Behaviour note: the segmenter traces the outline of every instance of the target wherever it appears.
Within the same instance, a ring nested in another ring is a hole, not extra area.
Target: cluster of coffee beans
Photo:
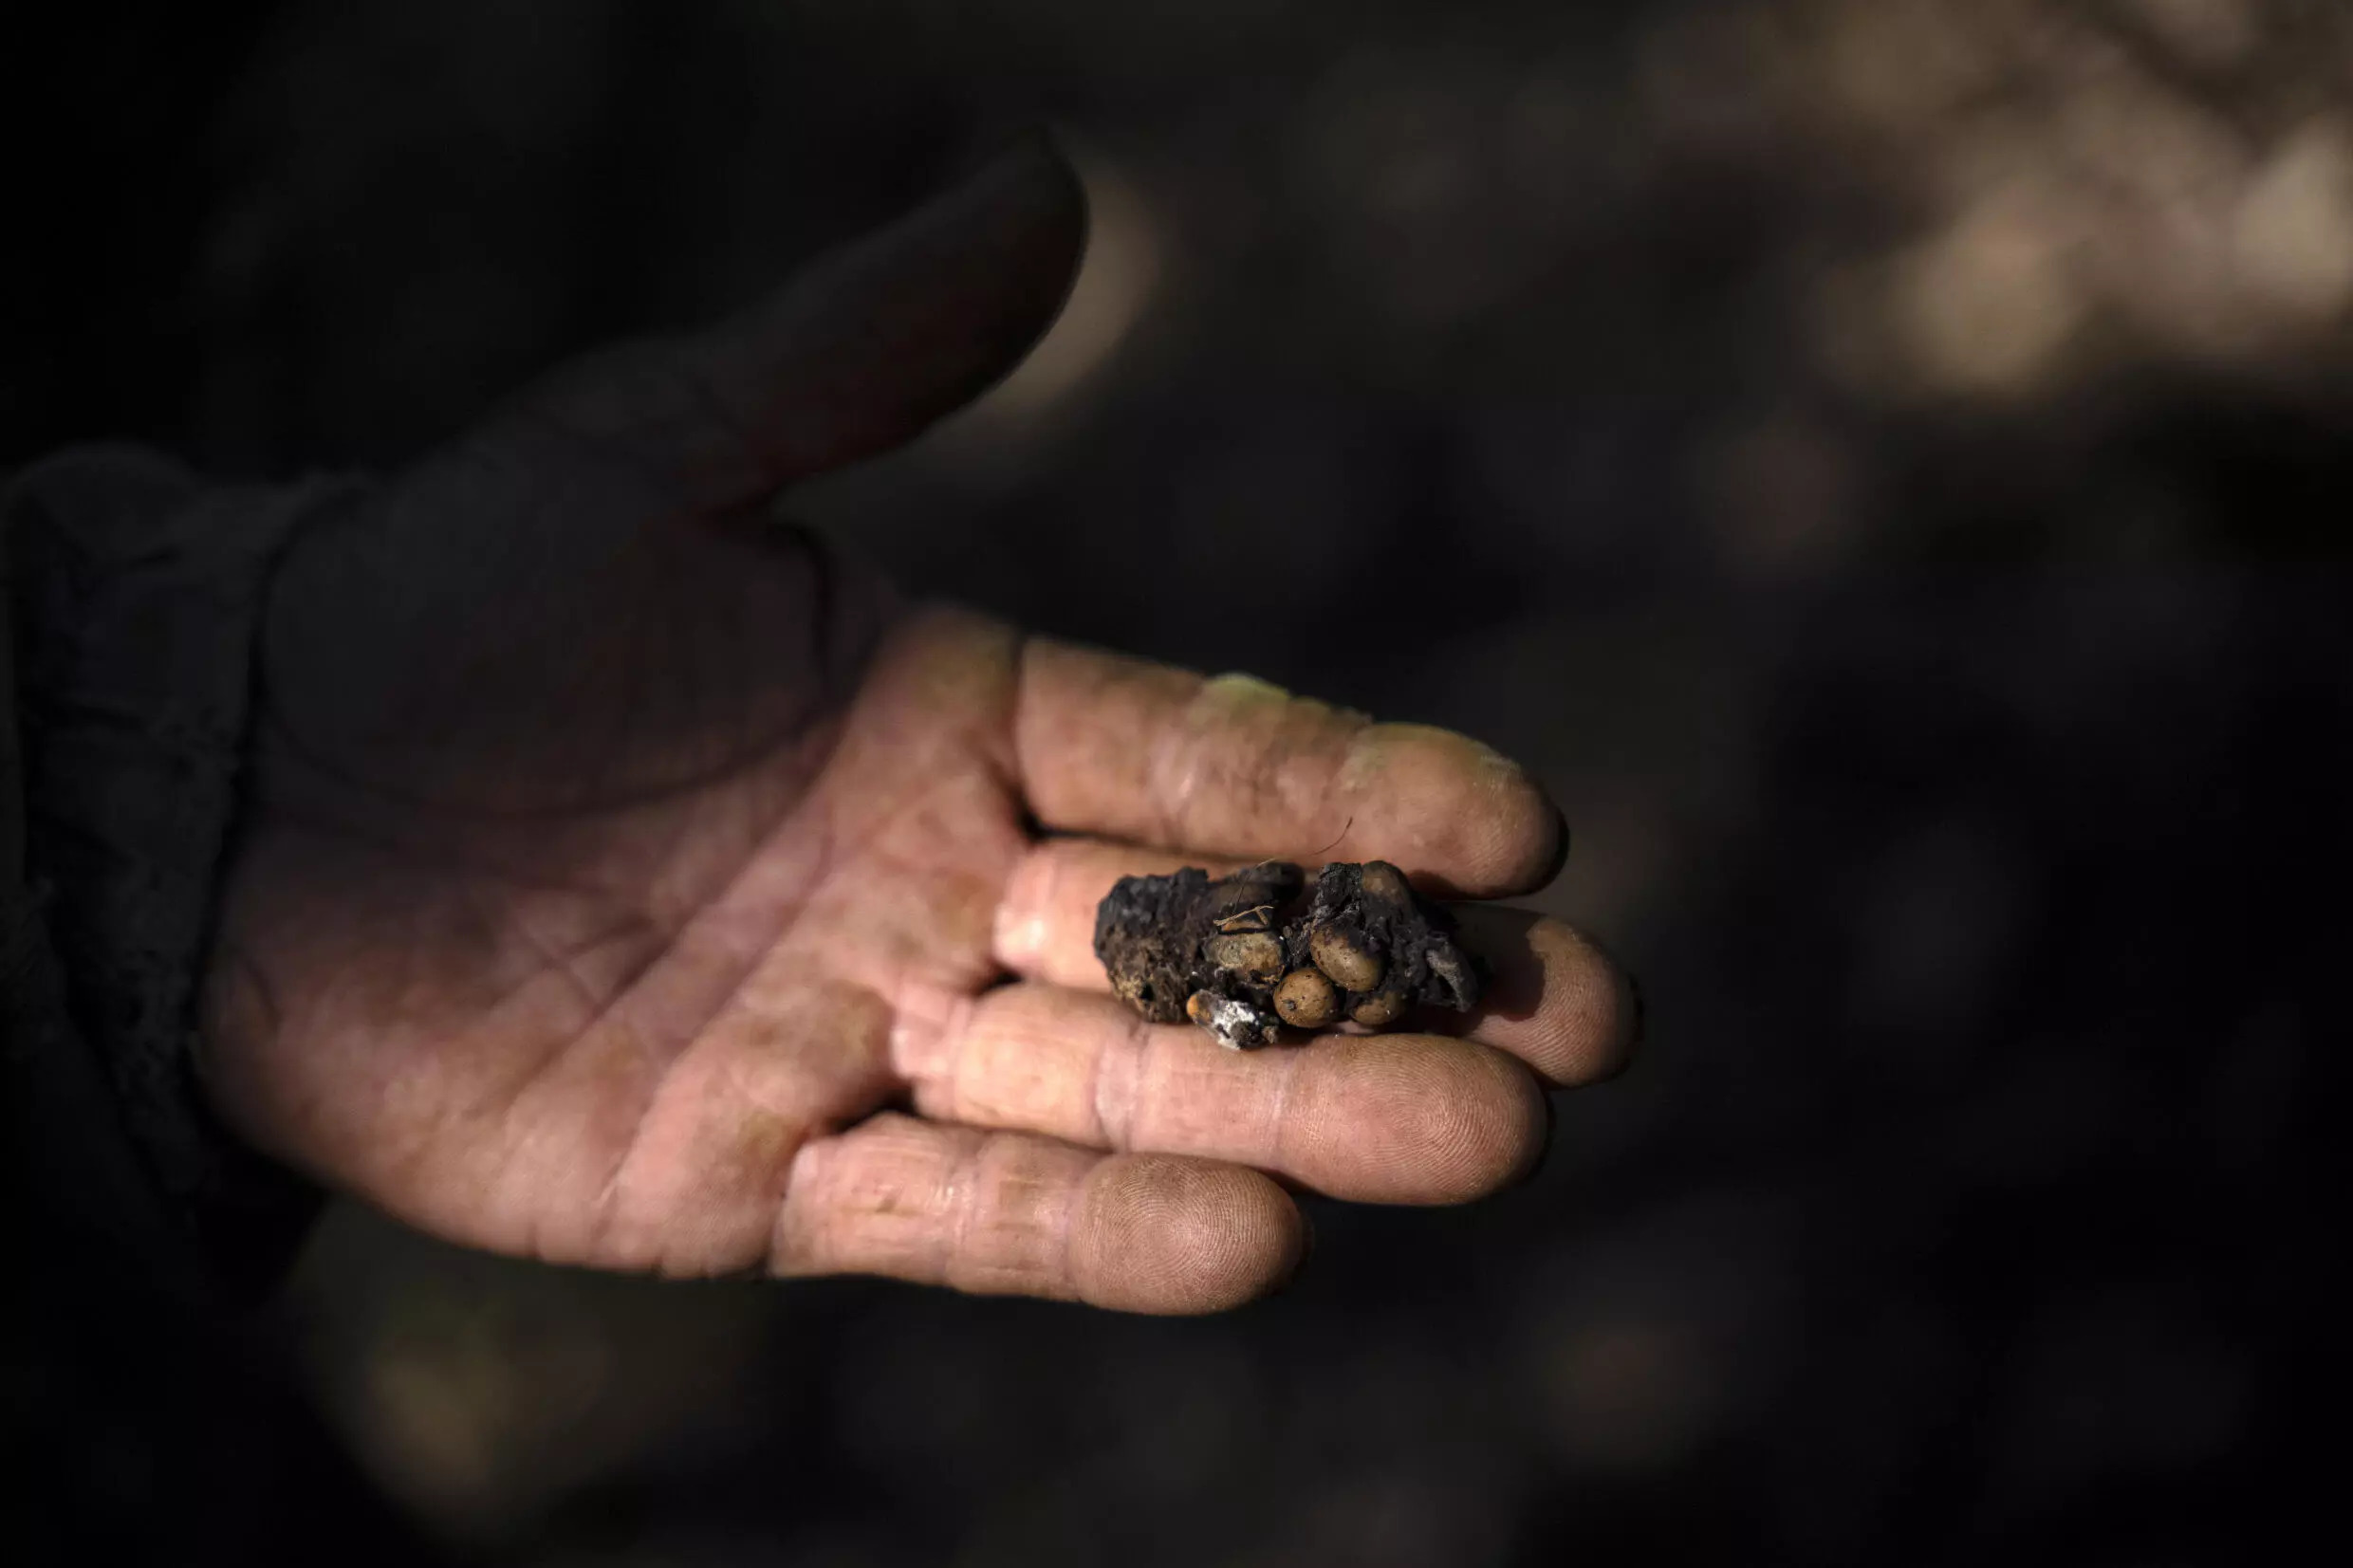
[[[1099,907],[1095,947],[1118,993],[1147,1017],[1162,1023],[1186,1017],[1232,1048],[1251,1048],[1273,1042],[1282,1024],[1310,1033],[1348,1021],[1373,1030],[1394,1025],[1416,1002],[1469,1009],[1479,992],[1475,966],[1454,941],[1454,922],[1442,908],[1419,898],[1400,870],[1385,861],[1326,864],[1309,891],[1299,866],[1271,861],[1214,881],[1195,868],[1166,876],[1123,878]]]

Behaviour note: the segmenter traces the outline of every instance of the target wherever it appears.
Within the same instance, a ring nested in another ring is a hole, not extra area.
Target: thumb
[[[995,158],[966,180],[883,229],[818,258],[767,301],[703,331],[628,345],[575,365],[525,396],[483,434],[511,425],[619,446],[640,468],[677,486],[696,510],[744,506],[793,481],[890,450],[967,402],[1012,369],[1058,315],[1076,271],[1087,231],[1084,193],[1071,169],[1042,137]]]

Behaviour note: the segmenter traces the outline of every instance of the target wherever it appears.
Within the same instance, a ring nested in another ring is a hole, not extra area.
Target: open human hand
[[[1371,1203],[1453,1203],[1491,1192],[1532,1168],[1549,1127],[1543,1089],[1605,1077],[1631,1045],[1630,991],[1598,950],[1558,922],[1476,904],[1457,910],[1496,980],[1457,1035],[1351,1035],[1234,1054],[1191,1027],[1144,1024],[1111,997],[1090,950],[1094,905],[1120,875],[1273,858],[1387,858],[1442,895],[1484,899],[1542,885],[1566,847],[1557,813],[1525,772],[1460,735],[1369,721],[1237,676],[1211,678],[1047,640],[954,608],[908,604],[767,510],[785,485],[905,440],[1013,363],[1058,309],[1084,239],[1084,200],[1064,166],[1036,149],[1012,156],[896,227],[821,262],[776,298],[713,332],[637,344],[559,374],[452,446],[306,527],[276,575],[263,636],[258,755],[207,976],[201,1077],[230,1121],[258,1146],[441,1237],[557,1262],[673,1274],[859,1272],[1165,1313],[1231,1306],[1282,1282],[1306,1246],[1291,1188]]]

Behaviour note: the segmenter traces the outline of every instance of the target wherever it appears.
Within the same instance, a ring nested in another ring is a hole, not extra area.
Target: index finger
[[[1098,834],[1204,855],[1319,860],[1388,859],[1439,889],[1469,897],[1522,894],[1545,885],[1559,869],[1568,837],[1558,810],[1526,770],[1470,737],[1425,726],[1387,723],[1291,694],[1247,674],[1210,677],[1041,637],[1025,647],[1015,718],[1015,761],[1031,810],[1049,828]]]

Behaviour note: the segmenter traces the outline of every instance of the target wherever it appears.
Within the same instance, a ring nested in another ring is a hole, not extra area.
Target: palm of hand
[[[1544,1134],[1537,1080],[1578,1081],[1615,1064],[1629,1023],[1620,980],[1565,927],[1515,916],[1486,923],[1503,1000],[1460,1041],[1400,1034],[1232,1056],[1190,1029],[1144,1027],[1105,996],[1086,945],[1093,903],[1117,875],[1228,856],[1381,855],[1462,892],[1504,892],[1542,879],[1553,856],[1551,813],[1523,776],[1466,741],[1042,641],[954,611],[904,612],[745,510],[780,480],[903,436],[987,378],[1050,312],[1074,238],[1067,184],[1034,159],[993,175],[722,340],[627,355],[558,385],[299,544],[283,576],[265,653],[267,706],[252,826],[232,876],[209,1004],[207,1076],[230,1117],[263,1146],[442,1235],[560,1261],[677,1273],[861,1271],[1169,1311],[1226,1305],[1280,1280],[1303,1249],[1299,1211],[1269,1173],[1341,1197],[1448,1202],[1491,1189],[1529,1163]],[[839,357],[882,341],[926,368],[880,393],[852,382]]]

